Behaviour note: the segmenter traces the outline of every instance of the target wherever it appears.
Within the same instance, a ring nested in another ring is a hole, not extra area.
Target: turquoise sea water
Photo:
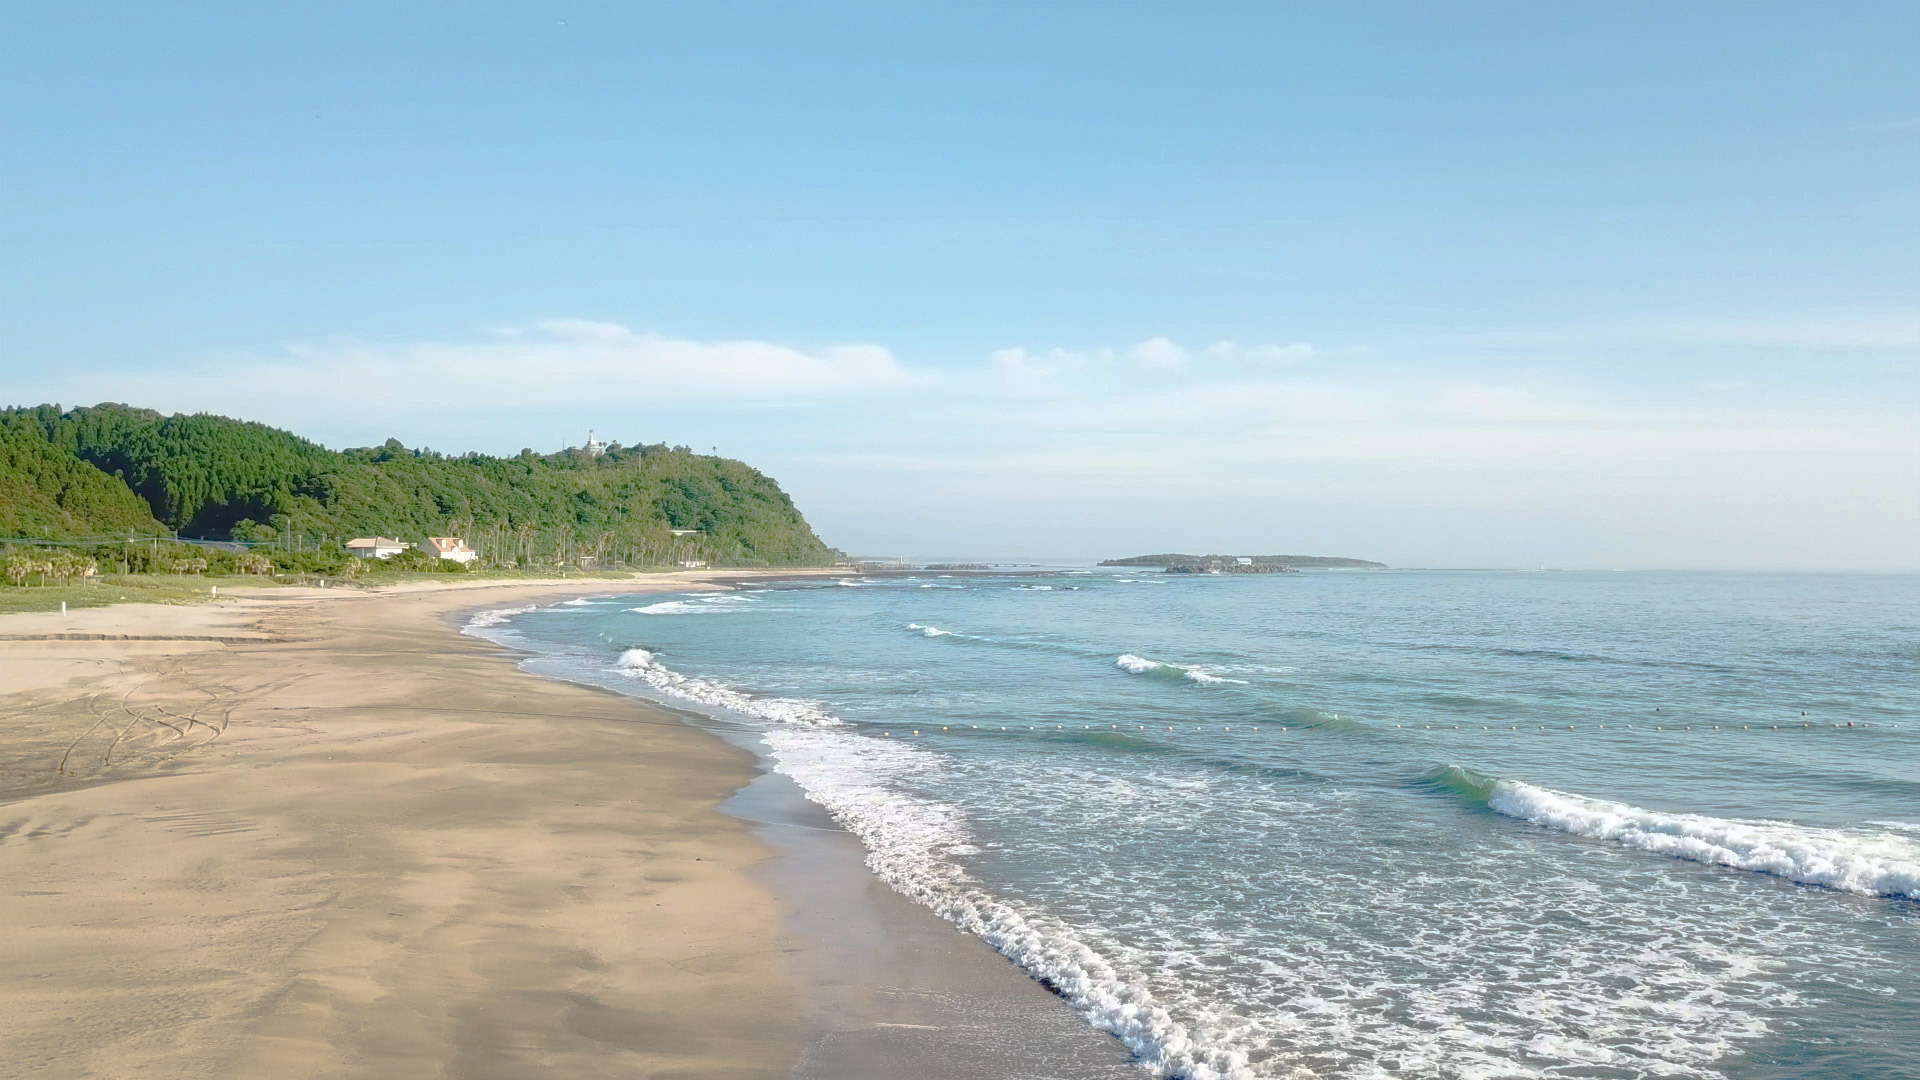
[[[475,630],[536,652],[531,669],[617,688],[763,731],[762,754],[865,842],[876,874],[1002,950],[1162,1074],[1195,1077],[1920,1077],[1920,578],[1651,573],[1341,572],[1215,577],[1065,570],[1032,576],[945,575],[768,585],[725,594],[605,598],[477,619]]]

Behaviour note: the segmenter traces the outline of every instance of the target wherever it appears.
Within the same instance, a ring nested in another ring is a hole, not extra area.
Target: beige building
[[[454,561],[464,564],[469,563],[477,557],[477,552],[473,549],[460,537],[427,537],[427,550],[442,559]]]
[[[364,559],[378,558],[386,559],[410,549],[413,545],[399,540],[375,536],[356,538],[347,541],[344,546],[349,553]]]

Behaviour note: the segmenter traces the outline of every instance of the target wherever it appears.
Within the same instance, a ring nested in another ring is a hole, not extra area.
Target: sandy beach
[[[1003,959],[865,875],[858,846],[778,777],[757,776],[751,754],[644,702],[518,672],[514,655],[456,630],[466,611],[553,602],[573,595],[715,588],[715,575],[669,575],[627,582],[461,583],[379,591],[262,589],[196,607],[129,606],[0,618],[0,1076],[38,1077],[966,1077],[1135,1075],[1122,1051]]]

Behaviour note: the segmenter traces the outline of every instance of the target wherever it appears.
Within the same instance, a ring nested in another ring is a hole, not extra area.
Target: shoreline
[[[986,945],[894,893],[865,870],[858,842],[722,734],[642,699],[522,672],[496,643],[458,632],[467,612],[589,595],[689,591],[812,573],[710,571],[622,580],[408,583],[374,593],[276,588],[188,608],[129,605],[0,618],[0,701],[7,709],[0,778],[0,922],[18,930],[0,950],[0,1034],[21,1076],[723,1076],[890,1077],[908,1062],[920,1076],[1138,1076],[1122,1049]]]
[[[752,826],[771,856],[752,872],[781,903],[790,938],[786,946],[805,991],[802,1017],[803,1047],[792,1075],[803,1080],[895,1080],[908,1076],[933,1080],[1130,1080],[1145,1075],[1121,1041],[1093,1026],[1062,998],[986,942],[896,891],[868,868],[866,847],[786,775],[774,770],[775,760],[761,740],[766,729],[632,693],[617,678],[606,681],[531,670],[538,677],[571,683],[658,709],[754,756],[758,774],[717,809]],[[501,648],[531,659],[549,655],[520,642],[504,642]]]

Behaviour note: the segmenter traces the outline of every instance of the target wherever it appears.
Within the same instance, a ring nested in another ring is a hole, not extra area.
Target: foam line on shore
[[[939,756],[898,742],[831,730],[782,728],[765,735],[779,772],[788,776],[864,844],[869,868],[890,886],[983,940],[1061,995],[1093,1025],[1112,1034],[1160,1075],[1188,1080],[1252,1080],[1254,1075],[1245,1050],[1212,1042],[1172,1017],[1145,987],[1124,979],[1110,962],[1055,921],[1030,914],[987,893],[958,862],[976,851],[958,808],[908,795],[885,782],[939,767]]]
[[[819,704],[791,699],[759,698],[720,683],[688,677],[661,664],[650,650],[635,647],[622,652],[615,669],[663,693],[776,724],[764,737],[778,772],[788,776],[864,844],[869,868],[891,887],[980,938],[1060,994],[1091,1024],[1116,1036],[1145,1063],[1164,1076],[1196,1080],[1253,1080],[1245,1051],[1213,1043],[1173,1018],[1146,988],[1124,979],[1112,964],[1057,923],[1031,916],[987,893],[961,866],[959,860],[976,851],[959,810],[949,805],[908,795],[888,783],[940,765],[939,755],[896,741],[853,734]]]

